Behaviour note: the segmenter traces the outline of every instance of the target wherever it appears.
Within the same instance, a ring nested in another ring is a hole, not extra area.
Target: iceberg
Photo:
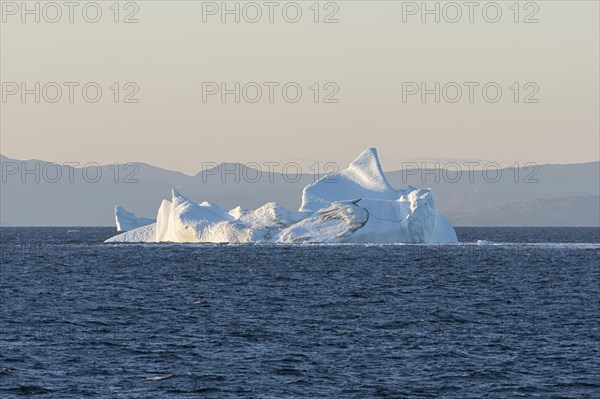
[[[409,186],[406,190],[396,190],[388,182],[380,164],[376,149],[370,148],[359,155],[345,170],[330,174],[303,188],[302,203],[298,211],[292,211],[274,202],[270,202],[253,211],[238,207],[228,210],[209,202],[196,203],[173,189],[170,201],[163,200],[155,220],[135,217],[133,213],[117,206],[117,227],[129,230],[111,238],[105,242],[164,242],[187,243],[281,243],[285,244],[310,243],[453,243],[458,241],[452,224],[437,210],[434,196],[430,189],[418,189]]]
[[[157,220],[153,219],[141,217],[137,217],[133,212],[127,210],[119,205],[115,206],[115,216],[117,231],[120,232],[124,232],[142,227],[148,225],[155,223]]]

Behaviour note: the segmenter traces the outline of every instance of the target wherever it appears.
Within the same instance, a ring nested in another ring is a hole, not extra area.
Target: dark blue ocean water
[[[102,244],[115,230],[107,228],[1,228],[0,235],[0,397],[97,398],[190,398],[194,397],[317,398],[521,398],[600,398],[600,228],[458,228],[461,245],[307,245],[303,246]],[[474,245],[479,239],[491,241],[493,245]]]

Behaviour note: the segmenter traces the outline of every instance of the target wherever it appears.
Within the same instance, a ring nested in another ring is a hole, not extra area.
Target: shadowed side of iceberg
[[[154,219],[141,217],[137,217],[133,212],[127,210],[118,204],[115,208],[115,219],[116,223],[117,231],[122,232],[131,230],[151,224],[155,223],[157,221]]]

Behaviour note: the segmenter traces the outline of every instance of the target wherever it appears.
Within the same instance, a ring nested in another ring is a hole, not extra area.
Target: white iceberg
[[[451,224],[437,209],[433,194],[430,189],[416,189],[409,186],[407,190],[395,190],[387,181],[383,172],[375,148],[366,149],[346,170],[331,174],[306,187],[303,192],[301,208],[296,212],[289,210],[276,203],[270,202],[255,210],[248,210],[238,207],[228,211],[217,205],[208,202],[194,203],[173,189],[171,201],[163,200],[155,224],[148,224],[111,238],[106,242],[250,243],[457,243],[457,237]]]
[[[118,204],[115,208],[115,219],[116,223],[117,231],[124,232],[142,227],[148,225],[155,223],[157,221],[154,219],[141,217],[137,217],[133,212],[127,210]]]

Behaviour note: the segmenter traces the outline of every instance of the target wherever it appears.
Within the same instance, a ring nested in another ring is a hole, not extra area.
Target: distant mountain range
[[[2,175],[0,195],[0,224],[7,226],[114,226],[114,208],[117,203],[141,216],[155,218],[161,199],[170,197],[170,192],[173,187],[192,200],[214,202],[226,208],[232,208],[239,205],[246,208],[255,208],[269,201],[275,201],[293,210],[300,206],[302,189],[320,177],[309,173],[297,175],[294,168],[288,169],[289,174],[271,172],[266,168],[261,171],[238,163],[225,163],[192,176],[142,163],[128,165],[104,165],[97,167],[78,168],[37,160],[18,160],[0,156]],[[455,226],[600,226],[600,162],[578,164],[552,165],[516,169],[491,167],[485,172],[479,169],[469,170],[468,165],[453,164],[448,170],[438,169],[388,171],[386,175],[391,185],[401,189],[408,185],[432,188],[439,208]],[[456,165],[462,168],[462,175],[458,178]]]

